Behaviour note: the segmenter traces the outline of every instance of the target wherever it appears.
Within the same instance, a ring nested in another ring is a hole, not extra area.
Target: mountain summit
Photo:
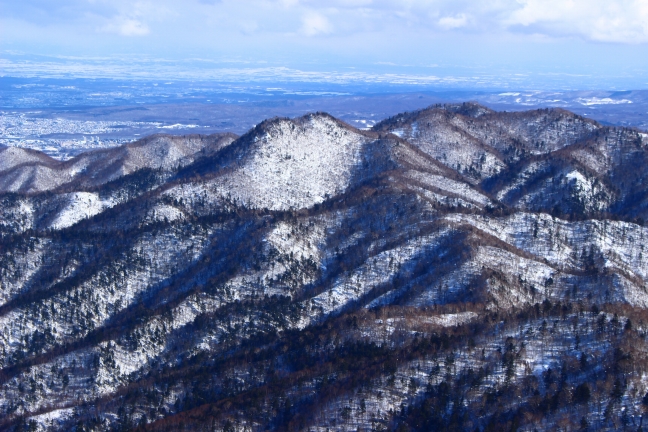
[[[648,135],[636,129],[606,127],[563,110],[540,110],[517,113],[496,112],[473,103],[429,107],[389,118],[364,132],[323,113],[265,120],[240,138],[230,134],[174,137],[159,135],[113,149],[89,152],[62,163],[37,152],[0,148],[0,430],[492,430],[556,430],[641,428],[648,400],[646,331],[648,299],[647,207]]]

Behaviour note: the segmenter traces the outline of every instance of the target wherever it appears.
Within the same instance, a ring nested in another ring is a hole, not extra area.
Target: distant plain
[[[27,147],[43,151],[58,159],[67,159],[86,150],[114,146],[156,133],[182,134],[228,132],[242,134],[265,119],[273,117],[296,117],[308,112],[324,111],[358,128],[369,128],[379,121],[400,112],[416,110],[435,104],[475,101],[499,111],[514,111],[553,107],[563,108],[608,125],[635,127],[648,130],[648,91],[568,91],[528,90],[524,91],[431,89],[420,86],[394,85],[356,85],[309,83],[249,83],[241,84],[189,81],[167,81],[18,78],[2,77],[0,81],[0,145]]]

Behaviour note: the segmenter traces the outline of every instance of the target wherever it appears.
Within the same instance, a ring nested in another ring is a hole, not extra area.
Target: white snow
[[[343,192],[349,184],[359,159],[361,147],[368,141],[365,137],[342,126],[332,119],[322,116],[310,116],[303,125],[287,120],[281,120],[271,125],[268,133],[260,137],[254,144],[250,154],[242,161],[240,166],[213,180],[222,197],[229,193],[240,202],[255,208],[268,208],[274,210],[299,209],[323,202],[326,198]]]
[[[575,184],[577,193],[583,201],[590,199],[594,188],[592,181],[586,178],[583,174],[575,170],[570,172],[565,176],[568,180],[572,180]]]
[[[174,124],[172,125],[162,126],[158,126],[159,129],[176,129],[193,128],[197,128],[201,126],[194,124]]]
[[[576,100],[583,105],[589,106],[594,105],[608,105],[613,104],[611,105],[622,104],[629,104],[634,103],[630,100],[626,99],[620,99],[602,98],[593,97],[589,98],[580,98]]]
[[[34,416],[29,418],[30,420],[34,420],[39,426],[45,430],[59,422],[65,421],[73,416],[74,412],[74,408],[61,408],[63,409],[58,409],[42,414]]]
[[[417,171],[407,171],[406,176],[418,181],[427,186],[441,190],[450,193],[479,205],[484,206],[490,203],[490,199],[472,188],[467,184],[452,180],[442,176],[428,174]]]
[[[446,314],[442,314],[434,317],[430,317],[430,322],[438,325],[446,327],[462,325],[472,320],[478,316],[475,312],[467,311],[469,312],[454,313]]]
[[[111,199],[102,200],[97,193],[83,192],[74,192],[67,195],[69,200],[67,205],[56,217],[49,226],[54,229],[61,229],[69,227],[84,219],[88,218],[100,213],[106,209],[112,207],[116,202]]]

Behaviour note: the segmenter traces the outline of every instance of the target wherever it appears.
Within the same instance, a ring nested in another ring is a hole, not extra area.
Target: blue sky
[[[523,86],[559,86],[558,82],[570,87],[648,88],[648,0],[365,0],[141,0],[0,0],[0,75],[45,75],[140,74],[144,76],[182,76],[189,79],[256,78],[270,75],[332,79],[367,79],[400,81],[443,82],[461,86],[498,85],[504,80],[525,82]]]

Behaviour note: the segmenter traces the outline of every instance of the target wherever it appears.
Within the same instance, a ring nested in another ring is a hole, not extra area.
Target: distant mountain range
[[[357,129],[325,113],[265,120],[243,135],[155,135],[125,146],[83,153],[63,163],[34,150],[0,147],[0,430],[351,430],[639,430],[648,407],[648,251],[644,251],[648,232],[648,134],[637,129],[606,126],[558,108],[500,113],[474,103],[436,105],[383,120],[368,130]]]

